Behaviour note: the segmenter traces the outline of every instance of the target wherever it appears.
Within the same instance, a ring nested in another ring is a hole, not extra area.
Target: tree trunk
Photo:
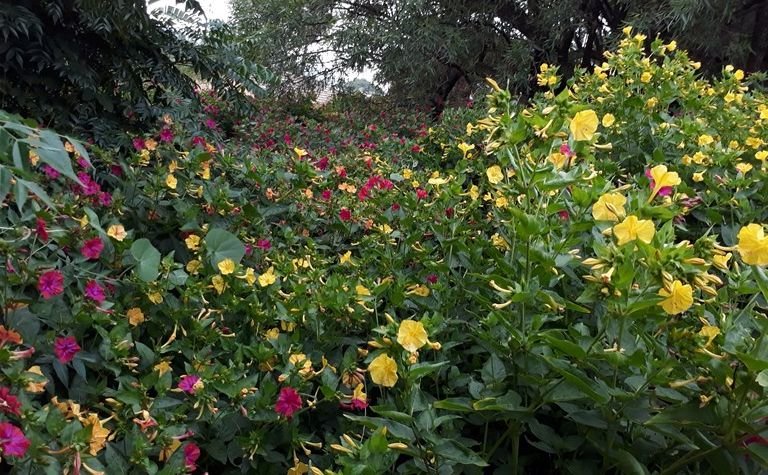
[[[449,64],[445,78],[437,87],[430,102],[431,102],[431,111],[430,116],[434,121],[438,121],[444,109],[447,98],[458,82],[465,74],[461,68],[453,64]]]

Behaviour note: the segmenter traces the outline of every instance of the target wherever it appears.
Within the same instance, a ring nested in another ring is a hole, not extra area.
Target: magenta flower
[[[46,223],[44,219],[38,217],[36,220],[36,224],[35,231],[39,238],[43,241],[49,241],[49,235],[46,228]]]
[[[132,144],[135,150],[139,151],[143,150],[146,146],[144,139],[139,137],[137,137],[132,140]]]
[[[104,244],[100,237],[95,237],[84,242],[84,243],[80,249],[81,254],[88,260],[95,260],[99,259],[100,255],[104,248]]]
[[[17,427],[7,422],[0,422],[0,453],[5,456],[11,456],[20,457],[24,456],[30,445],[30,441],[26,438],[21,430]]]
[[[58,360],[63,364],[70,362],[81,349],[74,336],[69,336],[56,338],[54,345],[54,353]]]
[[[257,247],[263,251],[269,251],[271,248],[271,244],[270,240],[266,239],[259,239],[257,242]]]
[[[104,289],[97,281],[93,280],[89,280],[86,284],[84,293],[87,298],[93,301],[99,305],[104,302],[105,298],[105,293]]]
[[[112,196],[110,193],[106,192],[100,192],[98,195],[98,203],[102,206],[109,207],[112,203]]]
[[[439,279],[437,275],[435,273],[427,275],[425,281],[431,284],[435,284],[437,283]]]
[[[330,189],[326,189],[321,192],[321,197],[324,201],[328,201],[331,199],[332,195],[332,191]]]
[[[297,390],[291,387],[283,387],[281,390],[275,405],[275,410],[278,414],[290,419],[296,411],[298,411],[302,406],[302,400]]]
[[[197,467],[196,463],[200,456],[201,452],[199,447],[193,441],[184,446],[183,451],[186,471],[193,472]]]
[[[4,387],[0,387],[0,411],[8,414],[12,414],[18,416],[20,415],[21,404],[16,396],[12,395],[9,388]]]
[[[161,142],[168,143],[173,141],[174,137],[173,131],[166,127],[160,131],[159,137]]]
[[[571,158],[575,155],[568,144],[564,143],[560,146],[560,153],[564,154],[567,158]]]
[[[177,387],[187,394],[194,394],[201,386],[200,381],[200,377],[196,375],[186,375],[181,377]]]
[[[60,271],[56,270],[51,270],[43,273],[39,276],[37,288],[44,299],[49,299],[63,293],[63,288],[64,278]]]
[[[420,200],[427,198],[428,194],[429,193],[425,190],[421,188],[418,188],[416,191],[417,199]]]
[[[57,179],[60,175],[60,174],[57,170],[52,167],[48,165],[44,165],[42,168],[43,171],[49,179],[53,180]]]
[[[352,215],[350,210],[346,208],[342,208],[339,213],[339,218],[343,221],[347,221],[351,220]]]
[[[195,147],[199,146],[204,148],[206,145],[206,141],[203,137],[199,136],[194,136],[192,139],[192,146]]]
[[[207,127],[210,129],[215,129],[217,126],[217,124],[215,120],[211,118],[207,118],[204,123],[206,127]]]

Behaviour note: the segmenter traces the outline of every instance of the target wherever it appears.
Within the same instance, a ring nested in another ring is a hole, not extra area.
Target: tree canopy
[[[234,19],[242,35],[257,40],[258,48],[250,52],[252,57],[287,78],[290,87],[311,87],[316,81],[328,81],[340,69],[359,70],[367,66],[376,67],[378,80],[389,85],[391,93],[401,97],[426,99],[438,113],[450,93],[461,80],[472,86],[489,74],[520,93],[529,94],[536,81],[535,66],[546,62],[558,64],[566,77],[577,67],[588,67],[603,61],[602,52],[614,41],[626,23],[637,24],[654,35],[677,40],[712,69],[718,70],[729,61],[749,71],[765,69],[768,35],[761,27],[768,14],[768,2],[760,0],[667,1],[605,0],[442,0],[438,1],[414,0],[392,2],[384,0],[232,0]]]

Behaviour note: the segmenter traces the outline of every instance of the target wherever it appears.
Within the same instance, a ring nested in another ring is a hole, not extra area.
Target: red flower
[[[30,445],[30,441],[26,438],[21,430],[17,427],[7,422],[0,422],[0,452],[5,456],[11,456],[20,457],[24,456]]]
[[[259,239],[257,242],[257,247],[263,251],[267,251],[271,249],[271,242],[267,239]]]
[[[326,189],[322,191],[321,196],[323,200],[328,201],[331,199],[332,195],[332,191],[330,189]]]
[[[69,363],[81,349],[74,336],[69,336],[56,338],[54,345],[54,353],[58,360],[63,364]]]
[[[49,299],[62,293],[63,289],[64,277],[58,270],[51,270],[43,273],[38,279],[38,283],[37,287],[41,295],[45,299]]]
[[[165,127],[160,131],[159,137],[161,142],[167,143],[172,142],[174,138],[174,134],[173,133],[169,128]]]
[[[562,210],[558,212],[558,216],[563,220],[568,220],[570,217],[570,215],[568,211],[566,210]]]
[[[302,407],[302,400],[297,390],[291,387],[285,387],[281,389],[276,405],[275,403],[275,411],[279,414],[289,419],[293,416],[294,413]]]
[[[46,223],[44,219],[38,217],[36,220],[36,224],[35,231],[36,233],[42,241],[49,241],[49,235],[46,228]]]
[[[106,297],[105,296],[104,289],[97,281],[93,280],[89,280],[86,284],[85,289],[85,296],[89,299],[99,304],[103,303]]]
[[[425,280],[429,283],[432,284],[436,284],[438,281],[438,276],[435,274],[429,274],[426,278]]]
[[[420,200],[427,198],[428,194],[428,193],[425,189],[421,188],[418,188],[416,191],[417,198]]]
[[[7,343],[17,344],[17,345],[22,343],[22,339],[20,334],[13,330],[7,329],[4,325],[0,325],[0,347],[4,346]]]
[[[201,452],[199,447],[193,441],[184,446],[183,451],[186,471],[192,472],[197,469],[196,463],[200,456]]]
[[[339,218],[343,221],[347,221],[351,220],[351,212],[350,210],[346,208],[342,208],[339,213]]]
[[[84,243],[80,249],[81,254],[88,260],[97,260],[104,248],[104,244],[100,237],[95,237],[84,242]]]
[[[10,394],[10,389],[5,387],[0,387],[0,411],[18,416],[20,415],[21,404],[16,396]]]
[[[132,144],[135,150],[139,151],[143,150],[146,146],[144,139],[139,137],[137,137],[132,140]]]
[[[411,151],[414,153],[418,153],[422,151],[422,148],[417,144],[416,144],[412,146]]]
[[[178,386],[178,388],[188,394],[195,394],[198,389],[199,389],[200,377],[196,375],[186,375],[181,377]]]

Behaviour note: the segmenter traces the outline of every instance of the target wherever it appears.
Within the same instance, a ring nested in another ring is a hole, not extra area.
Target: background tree
[[[657,0],[650,2],[631,0],[438,0],[404,0],[395,2],[380,0],[232,0],[234,22],[243,36],[254,40],[258,47],[250,56],[283,75],[285,87],[302,89],[337,79],[339,70],[375,67],[378,81],[388,84],[391,97],[428,102],[436,115],[441,112],[449,95],[460,81],[466,81],[471,87],[490,75],[525,96],[535,87],[537,65],[545,62],[558,64],[567,78],[576,67],[588,67],[603,60],[602,54],[626,23],[634,23],[654,35],[677,39],[681,46],[689,48],[715,71],[729,61],[751,71],[765,68],[768,35],[760,27],[768,3],[764,0],[716,0],[705,2],[694,0]]]
[[[198,0],[177,0],[186,13],[182,23],[175,23],[169,10],[162,20],[149,15],[145,0],[54,0],[43,2],[36,0],[20,0],[0,6],[0,54],[4,59],[0,64],[0,108],[39,120],[60,130],[74,130],[88,134],[100,142],[113,141],[117,131],[145,128],[168,107],[168,92],[173,91],[186,97],[192,97],[196,78],[208,83],[228,98],[259,91],[263,71],[243,61],[230,33],[223,25],[208,27]]]

